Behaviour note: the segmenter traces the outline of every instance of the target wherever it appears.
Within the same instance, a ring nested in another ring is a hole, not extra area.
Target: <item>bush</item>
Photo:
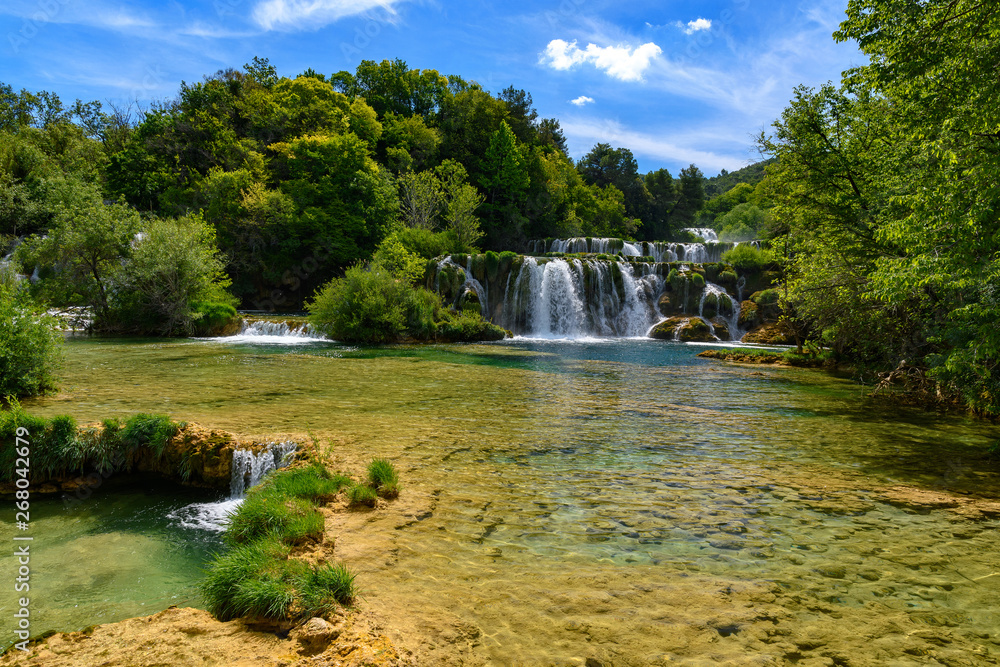
[[[54,370],[59,358],[61,337],[56,329],[54,319],[43,314],[31,301],[25,289],[17,285],[0,282],[0,396],[29,397],[56,390]]]
[[[395,236],[406,249],[424,259],[429,259],[467,250],[458,240],[452,231],[434,232],[428,229],[408,227],[395,232]]]
[[[378,266],[366,267],[359,264],[348,269],[343,278],[333,280],[322,288],[306,306],[311,324],[330,338],[348,343],[384,343],[397,341],[407,331],[407,316],[406,307],[412,288],[394,277],[388,270]]]
[[[196,335],[207,335],[221,330],[233,323],[238,322],[240,317],[235,307],[229,303],[205,302],[195,302],[190,305],[193,330]]]
[[[760,271],[776,265],[778,259],[772,250],[764,248],[758,248],[749,244],[742,244],[722,254],[721,260],[725,263],[731,264],[737,269],[746,272]]]
[[[458,314],[446,313],[444,320],[437,325],[437,339],[446,342],[461,342],[494,341],[503,340],[509,335],[506,330],[485,320],[477,308],[473,310],[464,310]]]

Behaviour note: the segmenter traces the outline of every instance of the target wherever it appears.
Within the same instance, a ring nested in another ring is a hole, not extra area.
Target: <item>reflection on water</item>
[[[385,616],[400,641],[435,660],[476,664],[581,664],[587,657],[613,664],[666,664],[668,659],[697,658],[712,662],[754,655],[781,661],[816,659],[831,664],[902,664],[965,654],[990,664],[997,653],[997,521],[971,522],[945,510],[927,511],[884,503],[877,489],[894,483],[1000,495],[1000,474],[981,452],[998,434],[987,424],[868,404],[855,385],[820,372],[721,365],[695,356],[699,348],[650,340],[584,342],[515,341],[498,344],[357,349],[324,342],[290,346],[201,342],[80,341],[68,344],[64,394],[30,402],[29,409],[47,414],[67,412],[84,421],[151,410],[250,435],[317,435],[345,467],[355,467],[372,454],[392,458],[403,471],[404,496],[391,508],[374,515],[344,515],[338,555],[359,571],[367,602]]]

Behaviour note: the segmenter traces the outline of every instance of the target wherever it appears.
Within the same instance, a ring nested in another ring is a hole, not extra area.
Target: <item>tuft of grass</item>
[[[385,488],[392,488],[397,490],[396,495],[398,495],[398,489],[399,481],[398,474],[391,462],[383,458],[373,458],[368,465],[367,471],[369,484],[377,490]]]
[[[329,498],[337,494],[341,489],[350,485],[352,480],[342,475],[332,475],[319,463],[315,463],[305,468],[282,470],[272,473],[268,482],[276,494],[316,501]]]
[[[349,504],[352,506],[363,506],[374,507],[378,496],[377,490],[366,484],[356,484],[348,489],[348,494]]]
[[[334,610],[339,605],[347,606],[352,604],[357,595],[355,583],[355,577],[344,564],[328,565],[312,569],[299,578],[296,585],[300,596],[301,613],[304,617],[320,615]]]
[[[288,544],[301,544],[309,539],[322,537],[324,525],[323,516],[312,503],[305,499],[289,497],[276,491],[270,484],[266,483],[251,490],[244,502],[229,516],[229,523],[224,538],[229,545],[241,545],[272,536]]]
[[[144,445],[149,447],[158,458],[162,456],[167,444],[180,430],[180,425],[172,420],[166,415],[155,415],[140,413],[129,418],[121,432],[122,443],[130,450],[134,450]]]
[[[258,595],[243,591],[244,586],[270,576],[281,567],[276,564],[286,560],[290,549],[275,538],[269,538],[234,548],[224,555],[216,554],[207,569],[207,575],[201,585],[201,591],[210,612],[221,620],[226,621],[250,613],[256,613],[261,610],[280,608],[280,605],[268,604]],[[252,602],[252,608],[247,607]]]

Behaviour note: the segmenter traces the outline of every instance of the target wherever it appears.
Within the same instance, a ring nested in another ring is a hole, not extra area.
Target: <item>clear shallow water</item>
[[[404,495],[389,511],[344,516],[338,555],[358,571],[368,599],[402,641],[438,661],[503,664],[578,664],[588,656],[616,664],[666,664],[667,658],[713,662],[739,656],[772,656],[780,662],[837,653],[861,664],[920,664],[953,649],[989,663],[997,649],[997,521],[971,522],[945,510],[923,511],[882,502],[876,490],[893,483],[1000,495],[997,470],[981,453],[998,432],[987,424],[870,404],[852,384],[820,372],[728,366],[695,357],[700,348],[640,339],[578,342],[522,340],[492,345],[401,347],[373,350],[316,342],[294,346],[208,341],[72,341],[67,347],[65,393],[31,402],[27,407],[43,414],[72,413],[80,422],[150,410],[249,435],[316,435],[345,469],[356,470],[373,454],[392,458],[402,470]]]
[[[30,544],[30,592],[19,594],[31,599],[31,631],[34,636],[52,630],[67,631],[154,613],[173,605],[202,606],[197,587],[201,570],[210,552],[222,549],[217,534],[186,529],[167,515],[189,503],[214,499],[219,494],[176,487],[153,478],[140,480],[114,477],[69,502],[35,495],[31,501],[31,531],[18,534],[9,516],[4,516],[3,527],[6,535],[21,534],[33,536],[32,542],[20,542],[15,545]],[[0,553],[0,570],[13,578],[18,566],[10,548]],[[0,614],[7,618],[16,611],[12,595],[0,596]],[[11,634],[5,632],[2,647],[12,644]]]

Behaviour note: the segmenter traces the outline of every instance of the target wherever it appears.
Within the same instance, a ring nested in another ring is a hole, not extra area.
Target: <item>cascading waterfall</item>
[[[664,280],[650,265],[642,265],[642,275],[636,276],[636,269],[631,263],[575,259],[571,261],[556,259],[540,262],[532,257],[526,257],[517,275],[509,285],[503,307],[504,326],[532,337],[629,336],[642,336],[659,318],[656,308],[656,299],[662,291]]]
[[[295,442],[269,443],[256,454],[250,450],[234,450],[231,466],[230,495],[227,499],[213,503],[195,503],[179,509],[167,515],[182,527],[217,532],[225,531],[229,516],[241,505],[247,491],[261,482],[268,473],[287,464],[291,456],[298,447]]]
[[[453,261],[451,256],[447,256],[438,263],[438,267],[436,287],[437,291],[440,292],[440,277],[442,273],[442,269],[447,266],[451,266],[462,271],[465,279],[461,289],[459,291],[455,305],[458,306],[465,292],[470,289],[475,292],[479,300],[481,313],[484,317],[488,317],[488,293],[486,287],[475,278],[472,268],[472,257],[470,255],[464,268]]]
[[[686,228],[681,231],[690,233],[702,239],[706,242],[718,242],[718,236],[716,231],[710,228]]]
[[[241,331],[235,335],[210,339],[222,343],[292,345],[305,344],[329,341],[308,323],[294,324],[283,321],[250,320],[244,322]]]
[[[716,284],[707,281],[700,300],[698,316],[705,320],[709,325],[712,335],[717,337],[714,325],[709,318],[704,318],[704,306],[709,295],[715,295],[718,301],[717,316],[724,320],[728,328],[731,340],[740,340],[744,333],[739,328],[738,324],[741,306],[740,302],[727,293],[725,289]],[[729,306],[727,315],[722,307],[722,300],[723,296],[727,300]]]
[[[231,467],[230,500],[243,498],[247,490],[258,484],[270,472],[285,465],[288,461],[289,456],[297,450],[297,444],[293,442],[270,443],[258,453],[248,450],[234,450]]]

